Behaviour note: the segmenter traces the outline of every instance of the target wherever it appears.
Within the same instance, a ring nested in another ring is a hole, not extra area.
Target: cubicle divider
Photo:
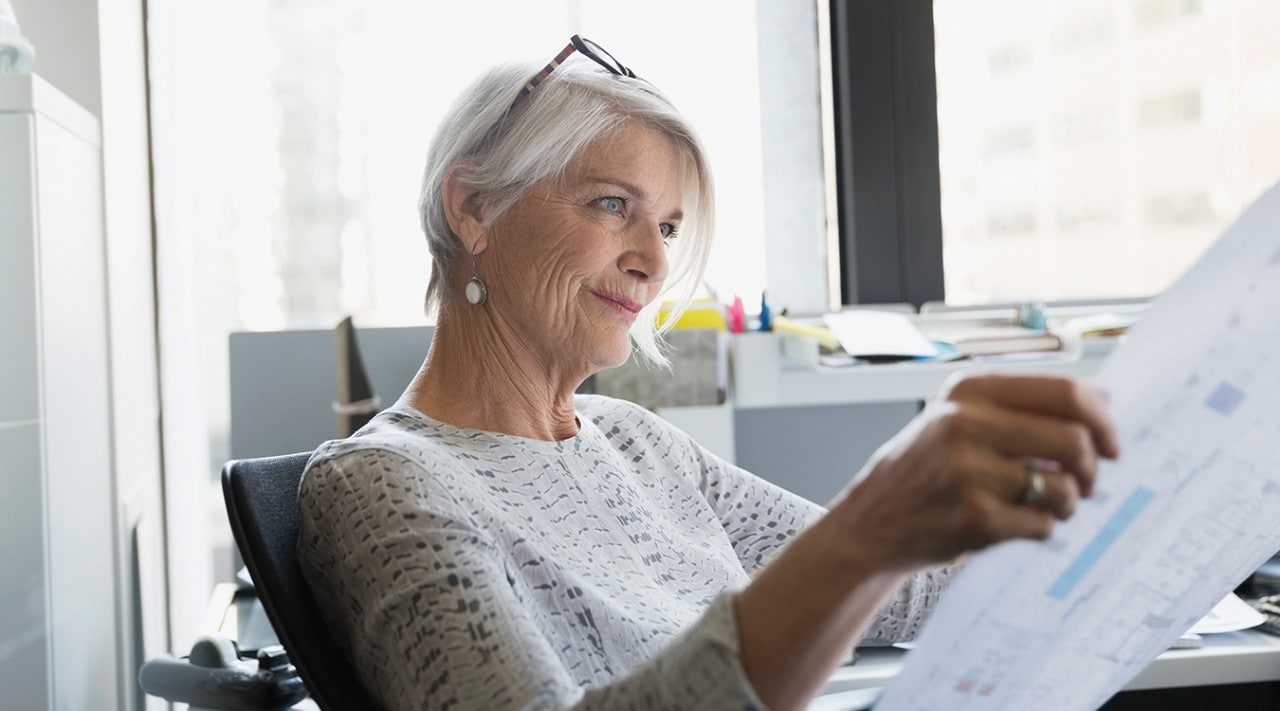
[[[256,457],[314,449],[319,443],[339,436],[338,418],[334,410],[338,389],[338,343],[334,330],[327,329],[260,332],[236,332],[229,336],[230,396],[230,454],[233,458]],[[383,408],[392,404],[413,377],[427,353],[434,327],[360,328],[356,336],[370,383]]]

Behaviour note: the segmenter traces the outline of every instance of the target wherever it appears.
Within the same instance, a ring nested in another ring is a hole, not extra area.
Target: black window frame
[[[836,183],[838,199],[841,297],[842,304],[922,303],[944,300],[933,5],[933,0],[825,0],[829,2]]]

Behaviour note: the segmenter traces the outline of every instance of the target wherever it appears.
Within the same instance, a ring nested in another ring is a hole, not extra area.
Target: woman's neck
[[[435,419],[458,427],[498,432],[545,441],[559,441],[575,436],[579,430],[572,396],[583,378],[566,376],[538,361],[534,354],[509,338],[496,337],[492,324],[462,324],[442,313],[434,334],[430,350],[423,364],[399,400]]]

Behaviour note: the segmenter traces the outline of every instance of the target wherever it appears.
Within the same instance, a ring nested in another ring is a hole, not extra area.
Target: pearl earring
[[[465,284],[464,291],[465,297],[470,304],[477,306],[484,304],[487,299],[487,289],[483,282],[478,278],[476,271],[476,256],[473,252],[472,256],[473,266],[473,274],[470,280]]]

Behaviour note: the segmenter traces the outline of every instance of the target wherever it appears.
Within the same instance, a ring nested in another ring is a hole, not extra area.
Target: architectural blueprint
[[[1280,186],[1265,192],[1184,276],[1158,297],[1108,359],[1094,382],[1108,393],[1121,444],[1120,460],[1102,463],[1094,497],[1082,501],[1073,519],[1059,524],[1049,542],[1008,542],[973,556],[953,584],[893,683],[886,688],[876,711],[990,709],[1094,709],[1102,704],[1280,547],[1280,273]]]

